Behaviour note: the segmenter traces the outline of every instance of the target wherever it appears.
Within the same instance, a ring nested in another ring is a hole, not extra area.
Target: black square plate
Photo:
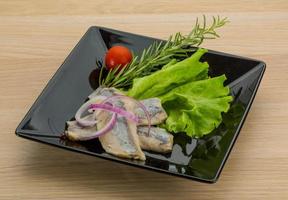
[[[265,68],[265,64],[260,61],[249,59],[210,50],[203,56],[202,60],[208,61],[210,68],[209,72],[211,76],[215,76],[225,74],[227,78],[226,84],[231,88],[231,92],[234,98],[230,111],[223,115],[223,122],[219,127],[206,137],[199,139],[192,139],[180,134],[175,135],[175,140],[172,153],[165,155],[149,152],[145,152],[146,156],[146,161],[142,162],[118,158],[108,154],[103,150],[98,140],[78,143],[61,140],[59,136],[65,131],[65,122],[71,119],[80,106],[84,103],[87,97],[94,89],[98,87],[97,82],[98,71],[95,66],[95,61],[103,58],[107,49],[114,45],[120,44],[126,46],[132,50],[136,55],[141,53],[143,49],[147,47],[157,39],[124,32],[101,27],[91,27],[85,34],[66,59],[50,81],[19,125],[16,130],[16,134],[22,137],[87,154],[119,162],[193,179],[208,182],[216,182],[243,124],[255,95],[264,72]]]

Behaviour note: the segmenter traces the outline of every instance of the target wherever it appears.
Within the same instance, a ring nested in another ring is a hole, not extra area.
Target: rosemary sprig
[[[186,37],[179,32],[174,35],[170,36],[167,41],[155,42],[142,52],[141,56],[134,56],[131,62],[127,66],[123,67],[120,72],[117,68],[109,71],[105,78],[103,76],[103,71],[106,66],[102,66],[99,78],[99,84],[108,87],[122,88],[131,86],[133,79],[145,76],[150,74],[156,70],[159,66],[167,64],[170,60],[176,57],[184,58],[188,56],[188,55],[195,50],[187,47],[195,46],[197,47],[202,44],[205,39],[214,39],[219,37],[215,30],[225,25],[228,21],[227,17],[223,18],[217,17],[212,16],[212,23],[208,26],[205,14],[201,24],[197,17],[195,24],[190,33]]]

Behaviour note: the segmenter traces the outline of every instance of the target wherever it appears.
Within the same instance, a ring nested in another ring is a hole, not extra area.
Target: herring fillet
[[[137,136],[138,134],[141,149],[150,151],[154,151],[160,153],[167,153],[172,151],[173,143],[173,136],[164,129],[159,128],[155,127],[151,127],[149,136],[148,133],[148,126],[138,126],[137,129]],[[76,122],[78,121],[68,121],[67,123],[68,127],[66,132],[66,136],[70,139],[68,140],[77,141],[87,140],[87,138],[91,137],[96,130],[97,132],[97,130],[96,126],[90,127],[82,127]],[[83,118],[89,119],[92,119],[93,115],[94,114],[90,114]]]
[[[147,134],[148,130],[148,126],[142,126],[144,125],[148,125],[148,120],[143,110],[128,99],[115,98],[116,106],[121,107],[127,111],[131,110],[139,117],[140,121],[138,124],[131,122],[124,117],[120,116],[117,117],[117,121],[115,126],[111,131],[104,135],[99,137],[99,140],[104,150],[109,153],[119,157],[145,160],[145,156],[141,149],[164,153],[171,152],[173,144],[173,136],[164,129],[155,127],[151,127],[149,137]],[[82,127],[75,121],[71,121],[67,122],[68,126],[67,131],[68,138],[72,140],[84,140],[81,136],[86,138],[93,134],[96,131],[107,124],[111,118],[111,113],[102,111],[85,116],[84,118],[98,119],[97,127]],[[159,98],[150,98],[140,101],[146,108],[151,120],[151,125],[156,125],[161,123],[168,117],[162,106]],[[99,97],[107,98],[116,94],[121,94],[121,91],[114,88],[97,88],[88,98],[93,99]]]
[[[151,126],[150,131],[148,136],[148,126],[138,126],[137,129],[137,133],[139,137],[140,143],[140,145],[142,149],[156,152],[161,153],[167,153],[172,151],[173,143],[173,135],[167,132],[166,129],[156,127],[152,127]]]
[[[106,152],[119,157],[126,158],[130,158],[134,159],[145,160],[145,155],[142,151],[140,145],[139,138],[137,134],[137,124],[128,120],[124,117],[118,115],[115,125],[112,130],[101,136],[99,138],[102,146]],[[101,111],[96,116],[98,121],[97,125],[100,129],[107,124],[111,117],[111,114]],[[121,107],[128,110],[132,108],[129,107],[129,103],[125,102],[125,100],[117,100],[116,102],[119,104],[123,104]]]
[[[151,121],[151,125],[157,125],[163,123],[167,118],[167,114],[161,104],[161,100],[158,98],[148,98],[150,99],[146,99],[139,101],[143,104],[147,111],[150,117]],[[92,99],[98,96],[102,96],[106,97],[106,98],[114,95],[117,94],[123,95],[122,92],[114,88],[102,88],[100,87],[97,89],[87,97],[90,99]],[[148,122],[147,117],[144,112],[142,108],[137,105],[135,105],[133,109],[132,109],[134,114],[138,117],[139,117],[139,121],[138,125],[148,125]]]
[[[161,104],[161,100],[158,98],[150,98],[148,99],[147,99],[140,101],[145,107],[150,117],[151,122],[150,120],[151,125],[157,125],[162,123],[166,120],[167,116],[167,114]],[[147,116],[146,116],[144,111],[138,106],[134,108],[134,112],[139,119],[140,120],[138,124],[139,125],[148,125],[148,121]]]
[[[146,160],[145,155],[142,151],[140,145],[139,138],[137,134],[137,124],[128,120],[122,116],[117,116],[116,123],[112,130],[105,134],[99,137],[99,141],[106,152],[119,157],[137,159],[142,160]],[[98,95],[102,96],[107,97],[113,96],[115,94],[119,94],[120,92],[113,88],[99,88],[88,97],[93,98]],[[104,111],[96,113],[96,118],[98,121],[97,128],[100,129],[107,124],[111,117],[111,114]],[[133,109],[132,105],[126,100],[116,98],[114,101],[117,107],[123,107],[121,108],[129,111]]]
[[[96,126],[88,127],[83,127],[78,124],[77,121],[73,120],[75,121],[67,121],[67,130],[65,131],[65,135],[67,136],[69,140],[76,141],[82,141],[87,140],[92,137],[93,137],[93,132],[94,134],[97,130]],[[90,114],[86,116],[83,118],[86,120],[94,120],[94,118],[93,114]]]

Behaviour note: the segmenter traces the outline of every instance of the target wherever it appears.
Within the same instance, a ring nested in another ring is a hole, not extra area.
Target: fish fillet
[[[137,134],[137,124],[128,120],[124,117],[118,115],[116,123],[112,130],[105,134],[99,137],[102,146],[106,152],[119,157],[137,159],[141,160],[145,160],[145,155],[142,151],[140,147],[140,143],[139,138]],[[97,121],[98,119],[97,127],[101,128],[107,124],[111,117],[111,113],[101,111],[96,115]],[[132,109],[129,104],[129,103],[124,100],[117,100],[117,106],[123,109],[127,110]]]
[[[167,115],[161,104],[161,102],[159,98],[150,98],[148,99],[142,100],[141,102],[145,107],[150,117],[151,123],[151,125],[156,125],[160,124],[166,120],[167,116]],[[148,121],[147,116],[146,116],[144,111],[138,106],[137,105],[134,109],[134,111],[135,115],[139,117],[140,123],[139,121],[138,125],[148,125]]]
[[[161,153],[167,153],[172,151],[173,143],[173,135],[167,132],[165,129],[156,127],[152,127],[151,126],[150,131],[148,136],[148,126],[138,126],[137,129],[137,133],[139,137],[140,143],[141,148],[145,150],[153,151]]]

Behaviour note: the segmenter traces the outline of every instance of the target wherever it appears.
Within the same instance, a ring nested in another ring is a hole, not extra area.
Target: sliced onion
[[[151,119],[149,114],[144,104],[143,104],[139,101],[131,97],[123,95],[117,94],[114,95],[109,97],[108,97],[104,100],[101,102],[104,103],[110,100],[117,98],[119,99],[120,98],[125,98],[134,102],[143,110],[146,116],[148,124],[148,128],[147,135],[150,135],[151,123]]]
[[[74,132],[66,132],[66,136],[72,140],[81,141],[85,141],[97,138],[107,133],[111,130],[112,130],[116,123],[117,115],[116,113],[113,113],[111,118],[110,120],[102,129],[95,132],[93,132],[90,134],[85,135],[81,134],[78,134]]]
[[[99,99],[100,101],[104,99],[100,95],[98,99],[96,98],[91,99],[84,103],[78,110],[75,115],[75,119],[80,125],[85,127],[90,126],[94,126],[97,122],[96,120],[92,121],[88,120],[84,120],[82,117],[83,113],[88,110],[90,105]]]
[[[125,117],[128,119],[129,119],[137,123],[139,122],[139,118],[135,115],[132,113],[128,112],[125,110],[118,107],[113,106],[106,103],[107,104],[102,103],[100,104],[92,104],[87,108],[91,109],[87,111],[89,111],[97,109],[109,111]]]
[[[98,120],[86,120],[82,118],[83,113],[92,108],[93,109],[90,104],[95,104],[95,103],[98,99],[101,103],[101,106],[98,103],[95,108],[99,109],[108,110],[111,112],[116,113],[134,121],[136,122],[140,121],[138,117],[128,112],[123,109],[117,107],[113,107],[113,110],[110,106],[108,109],[108,105],[103,103],[116,98],[125,98],[134,102],[143,110],[146,116],[148,124],[148,129],[147,134],[149,135],[150,134],[151,124],[151,119],[149,114],[144,104],[143,104],[137,100],[128,96],[117,94],[114,95],[106,98],[106,100],[104,96],[98,96],[98,98],[93,98],[84,103],[78,110],[75,115],[75,119],[81,126],[86,127],[90,127],[96,125],[97,121]],[[103,107],[102,108],[98,108],[101,107]]]

